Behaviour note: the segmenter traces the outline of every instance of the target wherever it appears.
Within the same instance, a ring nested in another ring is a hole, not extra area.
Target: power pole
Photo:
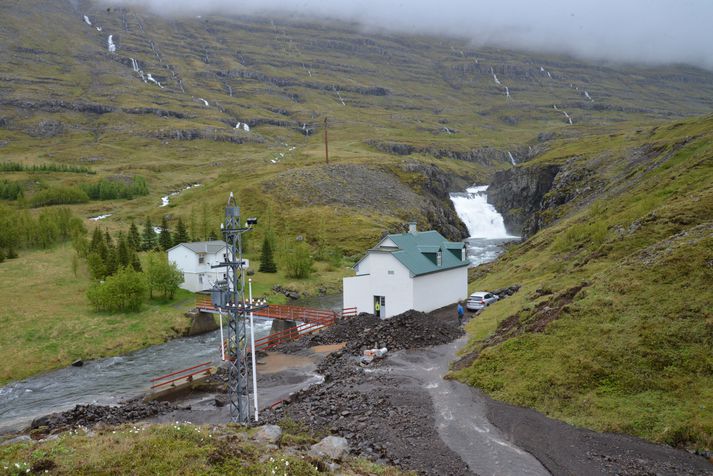
[[[329,160],[328,141],[328,126],[327,117],[325,117],[324,120],[324,133],[325,151],[325,155],[326,163],[329,164]]]
[[[242,235],[251,230],[258,220],[254,218],[248,218],[244,227],[240,224],[240,209],[235,200],[232,191],[225,209],[225,221],[221,226],[227,247],[225,261],[211,268],[226,268],[225,281],[216,283],[212,290],[212,300],[214,305],[228,314],[228,333],[225,353],[228,369],[228,403],[232,422],[247,424],[250,419],[248,364],[247,353],[248,347],[246,325],[249,313],[255,309],[245,299],[245,276],[242,253]],[[258,389],[252,388],[253,393]]]

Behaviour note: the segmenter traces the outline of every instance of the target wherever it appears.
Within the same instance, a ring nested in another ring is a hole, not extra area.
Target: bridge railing
[[[175,382],[183,380],[189,382],[197,375],[207,375],[211,373],[212,369],[212,362],[204,362],[204,363],[185,369],[177,371],[151,379],[150,382],[154,385],[150,386],[152,390],[168,385],[174,384]]]

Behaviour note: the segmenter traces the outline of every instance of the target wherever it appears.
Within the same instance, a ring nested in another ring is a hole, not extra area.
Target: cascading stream
[[[505,228],[503,217],[492,205],[487,202],[487,186],[474,186],[468,188],[463,192],[450,193],[450,197],[454,205],[456,212],[468,229],[470,237],[466,240],[468,256],[473,266],[494,260],[502,251],[502,245],[506,242],[516,240],[520,237],[510,235]]]

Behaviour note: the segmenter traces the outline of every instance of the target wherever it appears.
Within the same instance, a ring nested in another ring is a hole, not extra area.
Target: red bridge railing
[[[151,386],[151,390],[161,387],[172,384],[178,381],[186,379],[190,383],[194,376],[203,374],[208,375],[211,373],[212,366],[212,362],[207,362],[185,369],[177,371],[158,377],[151,379],[150,382],[154,384]]]

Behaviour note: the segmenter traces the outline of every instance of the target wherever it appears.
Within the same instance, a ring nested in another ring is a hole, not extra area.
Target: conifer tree
[[[144,226],[141,249],[144,251],[149,251],[154,250],[157,246],[157,237],[150,219],[151,218],[147,217]]]
[[[177,223],[176,230],[174,236],[174,244],[177,244],[190,242],[190,237],[187,229],[184,223],[179,216]]]
[[[97,226],[94,230],[90,244],[89,249],[90,252],[97,252],[99,249],[100,243],[104,242],[104,237]]]
[[[106,275],[110,276],[116,273],[119,269],[119,261],[117,249],[110,241],[106,246],[107,252],[104,262],[106,270]],[[107,232],[107,238],[111,239],[110,238]]]
[[[214,241],[218,240],[218,238],[216,232],[213,230],[212,229],[208,237],[209,242],[210,241]]]
[[[131,256],[131,267],[137,272],[142,272],[142,268],[140,260],[138,255],[135,251]]]
[[[134,221],[132,220],[129,230],[127,239],[127,243],[130,248],[135,251],[141,251],[141,238],[138,231],[137,227]]]
[[[267,273],[277,273],[277,268],[274,259],[271,241],[267,235],[264,237],[261,254],[259,271]]]
[[[124,267],[129,266],[131,263],[130,248],[127,242],[127,240],[123,233],[120,232],[118,237],[117,250],[117,254],[118,262],[119,266]]]
[[[158,239],[161,250],[166,251],[173,246],[173,242],[170,230],[169,229],[167,220],[165,216],[162,219],[161,230],[159,234],[159,238]]]

